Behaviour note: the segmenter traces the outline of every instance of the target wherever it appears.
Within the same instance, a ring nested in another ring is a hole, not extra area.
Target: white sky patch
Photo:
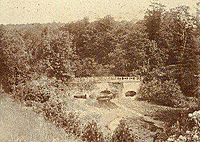
[[[0,24],[10,24],[10,23],[14,24],[37,23],[60,22],[67,22],[79,20],[85,17],[89,17],[90,20],[94,20],[109,15],[113,16],[117,20],[129,20],[142,19],[145,11],[148,7],[150,3],[150,0],[0,0]],[[182,5],[187,5],[191,7],[193,13],[195,13],[195,8],[197,0],[160,0],[160,2],[164,4],[169,8],[170,8]]]

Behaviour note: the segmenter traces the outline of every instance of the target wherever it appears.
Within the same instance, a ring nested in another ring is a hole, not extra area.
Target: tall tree
[[[3,86],[5,87],[6,91],[12,91],[12,87],[28,79],[28,72],[30,68],[29,63],[28,55],[25,49],[24,41],[18,32],[14,30],[2,29],[1,28],[0,39],[0,46],[1,64],[1,68],[0,70],[4,72],[1,72],[2,76]],[[3,35],[2,33],[3,30]]]
[[[147,34],[148,37],[147,37],[150,41],[155,42],[154,46],[155,47],[150,50],[147,50],[146,54],[150,56],[155,56],[150,58],[152,59],[148,61],[151,69],[150,71],[155,70],[155,65],[152,66],[151,64],[155,64],[152,62],[159,61],[160,63],[160,65],[156,67],[160,67],[165,66],[168,58],[167,50],[168,46],[164,36],[162,36],[163,34],[162,28],[163,16],[166,11],[165,8],[165,6],[158,2],[152,2],[149,9],[148,9],[144,18],[145,24],[145,30]],[[154,55],[155,52],[156,53],[160,55],[158,56]],[[151,51],[154,51],[154,54],[153,52]]]
[[[57,79],[66,80],[73,76],[74,68],[73,60],[75,49],[72,43],[72,37],[69,33],[64,31],[60,31],[56,34],[51,35],[49,29],[45,28],[41,35],[42,37],[42,41],[39,48],[37,50],[37,54],[38,66],[35,67],[38,68],[41,70],[43,70],[43,74],[44,73],[51,77],[56,77]]]
[[[148,35],[148,37],[151,41],[152,40],[158,41],[159,39],[159,35],[161,27],[162,14],[163,14],[165,10],[164,8],[165,6],[157,2],[152,2],[149,9],[146,12],[146,14],[144,18],[145,19],[146,31]]]
[[[162,31],[163,29],[163,36],[168,44],[168,58],[167,65],[172,67],[175,72],[174,71],[174,76],[177,80],[180,86],[183,93],[188,96],[194,96],[194,91],[197,86],[199,80],[195,77],[198,73],[198,62],[197,58],[198,48],[196,38],[194,32],[197,26],[196,25],[197,22],[195,17],[191,16],[189,12],[189,7],[183,6],[181,6],[176,8],[170,10],[170,11],[165,13],[162,24],[163,26]]]

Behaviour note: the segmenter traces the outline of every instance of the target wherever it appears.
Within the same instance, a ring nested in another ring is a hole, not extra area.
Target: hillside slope
[[[14,102],[10,99],[4,96],[0,96],[0,141],[3,142],[80,142],[74,138],[67,136],[65,132],[61,129],[55,127],[54,125],[47,122],[40,116],[32,111],[26,108],[28,107],[24,107],[15,102]]]

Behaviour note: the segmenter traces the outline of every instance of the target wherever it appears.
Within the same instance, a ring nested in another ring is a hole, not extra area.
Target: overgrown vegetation
[[[194,16],[190,15],[188,7],[184,6],[166,10],[164,6],[158,3],[153,3],[147,11],[144,19],[135,23],[124,21],[119,22],[114,20],[111,15],[90,23],[87,18],[77,22],[65,24],[50,24],[42,25],[38,24],[26,25],[1,25],[0,28],[1,80],[4,89],[8,92],[13,90],[12,86],[17,85],[33,78],[33,76],[46,75],[49,77],[53,77],[66,83],[70,77],[101,76],[109,75],[124,76],[134,76],[139,75],[143,77],[145,82],[150,82],[154,78],[164,80],[168,80],[172,78],[179,85],[182,92],[185,96],[198,97],[198,77],[199,41],[199,22]]]
[[[103,134],[98,127],[96,122],[95,121],[91,121],[93,122],[87,124],[83,130],[82,139],[83,141],[90,142],[95,142],[93,141],[98,142],[105,142],[103,135]]]
[[[32,106],[36,111],[43,114],[46,119],[65,129],[66,132],[80,137],[85,141],[92,142],[104,142],[105,140],[96,123],[92,122],[86,125],[82,132],[81,125],[78,116],[73,113],[66,113],[62,100],[63,94],[63,90],[69,79],[75,77],[100,76],[107,76],[111,75],[120,76],[139,76],[143,78],[143,85],[140,90],[140,99],[149,101],[157,104],[175,107],[185,107],[189,97],[199,100],[199,89],[198,78],[199,74],[200,36],[200,24],[198,20],[189,13],[189,8],[185,6],[178,7],[168,10],[162,5],[158,3],[152,3],[143,20],[137,21],[136,23],[125,21],[115,21],[113,17],[108,16],[90,23],[88,18],[79,21],[65,24],[54,24],[8,25],[0,25],[0,83],[4,91],[10,94],[14,98],[24,103],[28,106]],[[134,141],[135,137],[129,129],[124,121],[122,121],[114,133],[112,139],[113,142],[119,142]],[[36,81],[46,76],[50,81],[46,83]],[[199,135],[199,131],[195,127],[190,132],[195,135]],[[90,90],[91,86],[89,82],[82,88]]]
[[[199,111],[194,111],[196,112],[190,113],[187,116],[183,117],[181,121],[184,121],[184,124],[176,123],[172,126],[171,131],[171,135],[167,138],[166,142],[178,142],[183,141],[188,142],[192,141],[193,142],[198,142],[200,140],[200,136],[199,119],[200,121]]]
[[[138,141],[138,137],[135,135],[134,135],[132,131],[129,127],[125,120],[122,119],[120,122],[120,123],[114,132],[112,136],[112,138],[111,142],[136,142]]]
[[[140,94],[139,99],[155,103],[161,105],[171,106],[176,107],[186,107],[186,98],[182,93],[178,84],[173,80],[167,80],[163,82],[159,81],[155,79],[153,79],[153,80],[147,83],[142,85],[139,92]]]

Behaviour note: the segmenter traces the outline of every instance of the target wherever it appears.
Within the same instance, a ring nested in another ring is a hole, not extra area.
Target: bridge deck
[[[107,83],[109,82],[113,83],[117,82],[116,83],[118,82],[120,83],[127,82],[139,82],[143,79],[139,78],[133,77],[83,77],[81,78],[75,78],[70,81],[70,83],[76,83],[87,82],[91,81],[99,83],[107,82]]]

